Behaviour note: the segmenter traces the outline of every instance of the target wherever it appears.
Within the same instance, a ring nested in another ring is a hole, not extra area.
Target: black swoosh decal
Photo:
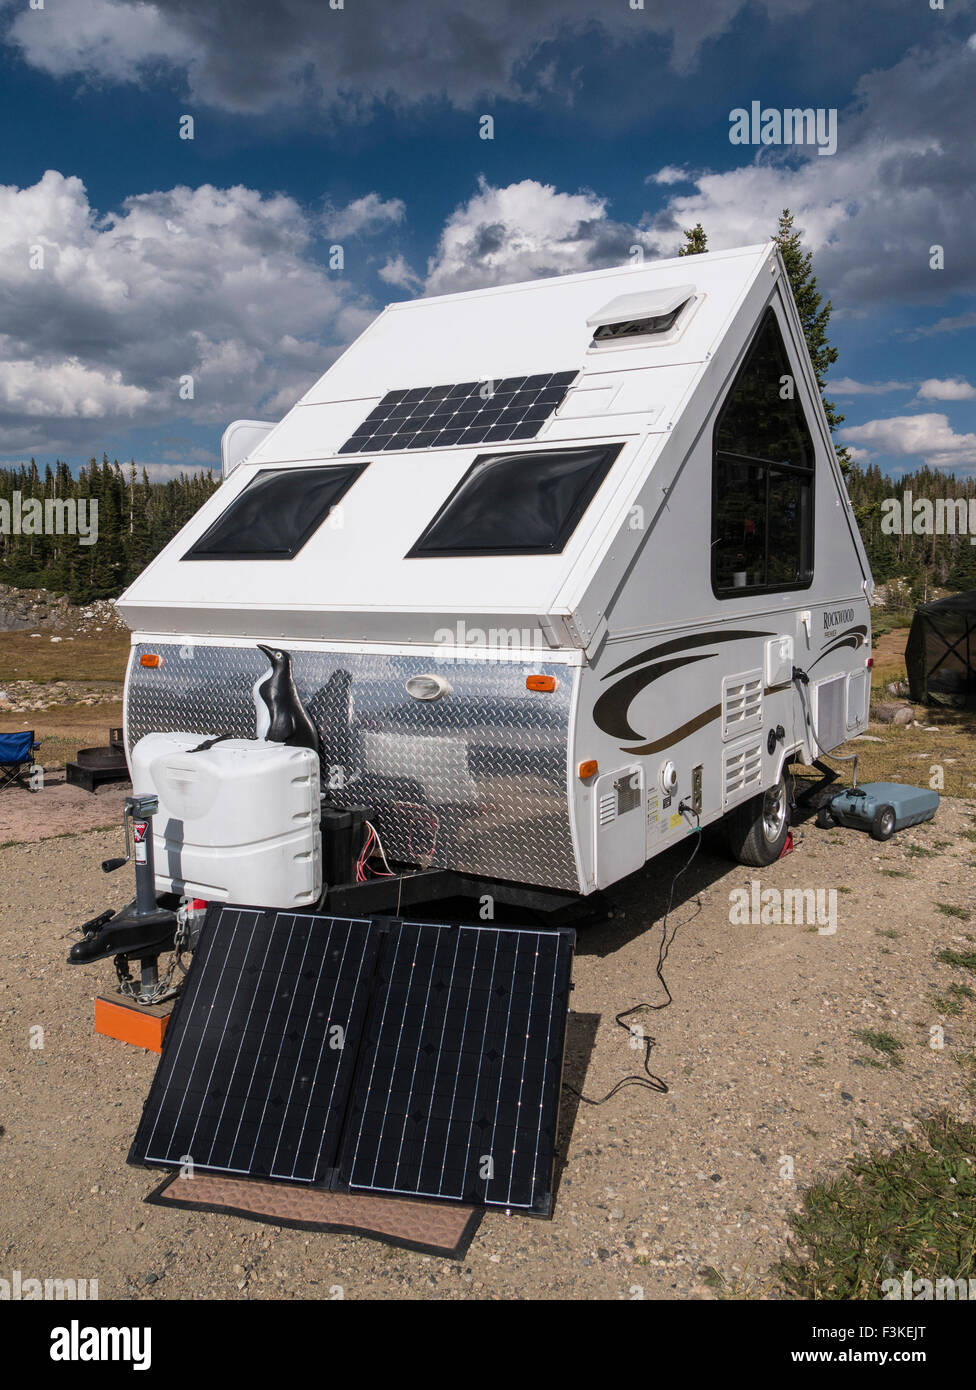
[[[656,658],[702,646],[775,635],[771,632],[725,628],[688,637],[670,639],[647,649],[612,669],[603,680],[629,672],[603,693],[594,706],[593,713],[594,722],[606,733],[617,738],[636,739],[641,736],[629,724],[629,708],[634,698],[651,683],[674,669],[714,657],[716,652],[687,655],[647,665]],[[670,736],[637,748],[622,750],[630,752],[652,752],[694,731],[717,716],[714,710],[710,710],[683,725]]]
[[[867,629],[864,624],[846,629],[829,639],[831,644],[824,648],[809,666],[807,670],[812,670],[826,655],[845,647],[850,647],[853,651],[867,645],[866,637]]]
[[[700,729],[717,718],[721,712],[721,705],[719,703],[662,737],[640,746],[622,749],[626,753],[646,755],[655,753],[677,742]]]
[[[606,680],[619,673],[658,657],[700,646],[749,638],[774,636],[769,632],[721,629],[714,632],[699,634],[689,638],[676,638],[650,648],[629,659],[610,671],[601,679]]]
[[[623,676],[596,701],[593,710],[593,720],[605,733],[617,738],[638,739],[642,736],[630,726],[628,718],[629,707],[636,695],[656,680],[673,670],[711,658],[716,653],[703,653],[660,662]]]

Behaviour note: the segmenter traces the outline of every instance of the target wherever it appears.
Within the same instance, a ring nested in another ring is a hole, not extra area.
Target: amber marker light
[[[556,690],[558,682],[554,676],[542,675],[529,675],[526,679],[526,688],[532,691],[552,693]]]
[[[591,759],[580,762],[578,766],[578,775],[581,780],[586,780],[595,776],[598,771],[598,761],[595,759]]]
[[[159,668],[163,663],[163,659],[161,655],[154,653],[148,653],[140,655],[140,666],[148,668]]]

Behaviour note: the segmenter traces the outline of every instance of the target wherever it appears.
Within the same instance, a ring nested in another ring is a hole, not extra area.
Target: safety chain
[[[174,953],[165,974],[151,990],[142,991],[129,970],[129,956],[119,952],[114,958],[120,994],[142,1005],[154,1005],[163,1003],[178,994],[179,986],[171,983],[177,967],[185,976],[187,969],[181,957],[190,943],[186,906],[181,906],[177,913],[177,924],[174,936]]]

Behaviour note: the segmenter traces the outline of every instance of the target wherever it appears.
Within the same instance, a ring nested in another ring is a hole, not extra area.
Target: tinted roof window
[[[182,558],[186,560],[228,559],[247,560],[288,560],[296,556],[367,465],[358,464],[323,467],[271,469],[260,471]]]
[[[622,443],[480,455],[408,555],[412,557],[479,555],[554,554],[562,551],[622,447]]]

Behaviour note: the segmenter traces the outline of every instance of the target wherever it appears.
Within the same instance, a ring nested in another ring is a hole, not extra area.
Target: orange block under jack
[[[159,1053],[172,1009],[172,1001],[157,1005],[144,1005],[118,997],[97,996],[95,1000],[95,1032]]]

